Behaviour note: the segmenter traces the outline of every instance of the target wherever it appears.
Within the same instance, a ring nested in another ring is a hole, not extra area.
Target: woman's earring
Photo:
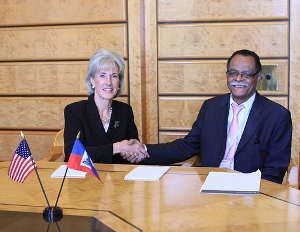
[[[93,89],[96,87],[92,84],[91,88],[92,86],[92,90]]]

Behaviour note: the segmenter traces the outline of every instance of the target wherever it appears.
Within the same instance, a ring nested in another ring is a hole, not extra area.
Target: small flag
[[[15,152],[10,165],[8,172],[9,177],[15,181],[21,183],[23,183],[28,176],[33,172],[36,167],[36,165],[29,150],[28,145],[25,139],[23,139],[20,143]]]
[[[84,147],[78,138],[77,138],[75,142],[71,153],[68,162],[67,167],[72,169],[86,172],[94,176],[100,180],[102,182],[97,172],[91,159],[87,153]]]

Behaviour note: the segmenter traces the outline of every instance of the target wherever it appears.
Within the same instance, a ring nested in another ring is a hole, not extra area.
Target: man
[[[290,162],[291,150],[292,122],[290,112],[282,106],[260,95],[256,90],[257,85],[262,78],[261,65],[260,60],[257,54],[248,50],[240,50],[233,53],[227,63],[227,83],[230,93],[207,100],[203,104],[190,132],[184,138],[176,140],[172,142],[163,144],[147,144],[146,147],[150,157],[144,160],[143,164],[157,164],[164,165],[183,161],[188,159],[195,155],[200,155],[201,166],[208,167],[227,167],[245,173],[255,172],[258,168],[262,173],[262,178],[281,184]],[[233,107],[240,109],[240,111],[237,116],[238,124],[238,128],[232,138],[228,132],[233,116]],[[228,158],[230,152],[234,153]]]

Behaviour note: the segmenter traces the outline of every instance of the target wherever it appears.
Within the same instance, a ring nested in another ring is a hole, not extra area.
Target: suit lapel
[[[263,113],[262,113],[264,108],[262,103],[261,100],[262,97],[257,93],[252,107],[247,121],[241,138],[237,149],[237,152],[243,148],[248,142],[251,137],[256,130],[261,121],[263,117]]]
[[[220,142],[223,151],[224,149],[224,152],[226,148],[227,132],[228,116],[229,112],[230,94],[227,95],[221,100],[219,106],[221,107],[216,108],[215,113],[215,119],[218,130]]]

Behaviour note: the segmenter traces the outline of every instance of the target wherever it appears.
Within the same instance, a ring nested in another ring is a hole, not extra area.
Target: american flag
[[[15,181],[21,183],[23,183],[26,178],[33,172],[36,166],[36,165],[32,157],[27,143],[25,139],[23,139],[20,143],[16,150],[11,162],[8,172],[8,176]]]

